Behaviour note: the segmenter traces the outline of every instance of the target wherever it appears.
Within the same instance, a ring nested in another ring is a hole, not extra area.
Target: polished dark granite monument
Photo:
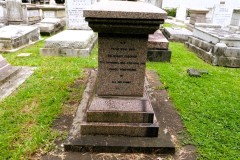
[[[94,32],[98,32],[98,73],[92,71],[87,88],[88,92],[85,98],[85,106],[82,102],[79,107],[79,117],[75,119],[76,122],[72,130],[65,145],[65,150],[76,150],[80,151],[87,150],[86,146],[90,147],[92,150],[116,152],[115,148],[127,148],[122,152],[128,152],[129,150],[136,149],[158,150],[164,148],[163,138],[168,137],[165,144],[171,152],[175,149],[170,139],[169,134],[159,138],[159,129],[159,124],[154,112],[147,90],[148,89],[147,82],[145,75],[147,56],[147,51],[148,35],[155,32],[167,17],[166,12],[155,6],[141,2],[117,1],[97,3],[84,10],[83,14],[87,22]]]

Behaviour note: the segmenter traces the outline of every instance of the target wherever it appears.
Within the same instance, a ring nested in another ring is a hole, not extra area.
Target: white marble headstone
[[[4,21],[4,9],[2,5],[0,3],[0,23]]]
[[[214,10],[213,8],[213,12],[212,23],[221,25],[222,26],[226,26],[230,24],[232,13],[233,9],[231,7],[227,7],[226,5],[221,4],[219,5],[215,5]]]
[[[78,30],[85,29],[90,29],[87,22],[86,22],[84,17],[83,16],[83,9],[92,4],[92,0],[67,0],[66,2],[66,6],[67,24],[67,29],[80,29]]]
[[[24,16],[23,13],[21,2],[18,0],[8,0],[6,1],[7,15],[8,21],[23,21]]]
[[[231,20],[231,25],[236,26],[240,26],[240,9],[234,9],[233,12]]]
[[[186,15],[187,11],[186,13],[187,10],[185,9],[187,8],[181,5],[177,8],[176,13],[176,19],[178,20],[185,21],[186,19]]]

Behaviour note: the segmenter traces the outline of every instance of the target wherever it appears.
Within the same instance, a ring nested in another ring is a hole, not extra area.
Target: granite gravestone
[[[159,12],[158,7],[154,8],[157,13],[151,13],[142,14],[137,12],[134,5],[139,5],[137,9],[141,7],[146,7],[153,8],[148,5],[144,3],[128,3],[125,8],[124,3],[112,2],[104,6],[104,3],[99,3],[93,10],[87,10],[84,15],[89,23],[89,26],[95,31],[99,33],[99,56],[98,60],[99,64],[97,92],[98,96],[143,96],[144,86],[145,68],[147,57],[147,47],[148,33],[153,33],[160,23],[166,18],[166,14],[163,12]],[[117,9],[119,10],[123,10],[123,13],[117,12],[110,7],[115,8],[114,5],[119,5]],[[150,24],[147,29],[147,23],[152,23],[152,27]],[[124,11],[129,12],[127,16]],[[137,21],[133,19],[138,18]],[[123,25],[126,23],[130,25]]]
[[[170,62],[171,56],[171,52],[168,48],[169,42],[160,30],[157,30],[154,34],[150,34],[148,38],[148,51],[147,58],[149,61],[160,62]]]
[[[99,39],[98,54],[99,52],[98,63],[98,71],[96,89],[97,96],[95,96],[87,112],[87,120],[91,113],[93,118],[95,114],[100,120],[105,118],[99,118],[100,112],[102,117],[108,117],[108,121],[112,123],[122,122],[127,119],[129,123],[133,123],[131,117],[140,111],[140,117],[144,115],[148,115],[148,122],[151,126],[142,124],[146,127],[139,128],[134,124],[118,125],[115,127],[111,124],[107,125],[91,124],[87,123],[81,125],[81,134],[112,134],[132,136],[145,136],[156,137],[158,134],[158,126],[154,119],[153,112],[144,86],[147,55],[147,50],[148,34],[154,33],[157,28],[158,30],[159,24],[163,23],[167,13],[158,8],[146,3],[128,2],[108,2],[106,3],[99,3],[85,10],[84,15],[89,23],[89,25],[94,31],[98,32]],[[139,118],[141,119],[138,124],[147,123],[143,120],[146,118]],[[125,112],[124,116],[118,113],[122,111]],[[140,110],[133,110],[135,104],[136,108],[140,108]],[[128,99],[123,99],[120,97],[125,97]]]
[[[94,31],[98,32],[99,38],[99,56],[98,60],[99,64],[97,78],[96,77],[96,71],[91,71],[87,86],[83,94],[83,98],[74,119],[72,128],[64,145],[65,151],[72,150],[72,151],[123,152],[135,151],[146,152],[164,152],[168,151],[172,153],[175,149],[170,139],[170,134],[164,134],[163,129],[159,129],[159,122],[151,104],[147,90],[147,85],[144,84],[145,78],[145,72],[147,52],[148,35],[155,32],[167,17],[166,12],[155,6],[141,2],[115,1],[97,3],[84,10],[84,15],[90,26]]]
[[[66,2],[66,11],[67,25],[67,29],[91,29],[88,26],[87,22],[84,20],[83,13],[83,9],[92,4],[92,0],[69,0],[67,1]]]

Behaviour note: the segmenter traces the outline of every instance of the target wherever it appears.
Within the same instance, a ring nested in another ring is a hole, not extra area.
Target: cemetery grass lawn
[[[228,160],[239,159],[240,141],[240,84],[240,69],[232,68],[215,67],[205,63],[186,48],[180,43],[171,43],[170,47],[173,53],[172,56],[171,63],[153,63],[155,62],[148,63],[148,69],[152,69],[157,71],[164,86],[168,91],[170,98],[173,102],[181,117],[187,130],[191,136],[193,143],[197,146],[199,159],[230,159]],[[194,68],[202,70],[208,70],[209,74],[206,74],[199,78],[188,76],[187,71],[188,68]]]
[[[171,63],[157,63],[151,62],[147,63],[147,68],[157,71],[164,86],[168,91],[171,99],[179,112],[189,134],[192,140],[190,143],[194,143],[198,149],[198,155],[199,159],[238,159],[239,143],[240,136],[239,132],[240,84],[240,69],[215,67],[205,63],[190,52],[180,43],[171,43],[170,47],[173,53]],[[39,152],[43,153],[55,149],[54,140],[66,137],[66,133],[62,134],[50,128],[54,120],[59,115],[66,111],[65,105],[71,98],[71,92],[74,92],[70,87],[77,78],[84,78],[83,69],[97,67],[97,49],[95,48],[92,55],[88,58],[50,57],[44,57],[39,54],[39,50],[43,45],[43,40],[32,46],[15,53],[6,54],[2,55],[13,65],[37,67],[34,74],[9,97],[0,103],[0,159],[28,159],[35,152]],[[185,71],[189,68],[206,69],[209,73],[199,78],[189,77]],[[33,54],[29,57],[16,57],[16,55],[23,52],[29,52]],[[84,84],[79,90],[79,94],[76,100],[80,99]],[[182,145],[189,143],[189,141],[182,141]]]
[[[44,57],[39,54],[39,49],[44,45],[43,40],[34,45],[25,49],[23,49],[15,53],[3,54],[10,64],[17,66],[28,66],[37,67],[33,75],[25,81],[25,83],[19,87],[19,89],[10,96],[0,103],[0,159],[28,159],[35,151],[43,153],[55,148],[54,140],[66,137],[67,133],[61,134],[51,128],[54,119],[60,114],[66,111],[64,108],[65,103],[69,101],[74,101],[70,96],[72,92],[76,92],[70,86],[74,84],[74,81],[80,77],[83,79],[83,74],[84,68],[96,68],[97,64],[97,50],[95,49],[93,54],[88,58],[77,58],[55,57]],[[77,95],[76,100],[79,101],[85,85],[79,88]],[[31,57],[16,57],[20,53],[32,53]]]

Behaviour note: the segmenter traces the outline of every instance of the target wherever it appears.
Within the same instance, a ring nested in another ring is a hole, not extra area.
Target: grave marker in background
[[[210,11],[207,9],[189,9],[190,15],[190,21],[189,23],[193,25],[195,25],[195,23],[206,23],[206,14]]]
[[[232,14],[233,10],[233,9],[229,7],[224,4],[218,4],[220,5],[215,5],[215,7],[213,9],[213,13],[212,22],[213,24],[217,24],[222,26],[226,26],[230,24]]]
[[[40,49],[40,53],[43,55],[52,56],[72,56],[76,57],[85,56],[89,56],[95,44],[97,39],[97,35],[92,31],[90,29],[87,22],[84,20],[83,13],[83,9],[87,6],[92,4],[92,0],[70,0],[66,1],[66,10],[65,8],[66,16],[66,22],[67,30],[64,31],[54,36],[47,39],[46,39],[44,47]],[[52,13],[54,12],[48,12],[47,7],[45,12],[46,12],[45,16],[51,17],[55,15],[59,12]],[[52,28],[51,24],[46,24],[42,26]]]
[[[240,9],[234,9],[233,12],[231,20],[231,23],[229,23],[233,26],[240,26]]]
[[[83,9],[92,4],[93,3],[92,0],[67,0],[66,3],[66,11],[67,25],[67,29],[86,29],[90,29],[87,22],[86,22],[84,17],[83,16]]]

